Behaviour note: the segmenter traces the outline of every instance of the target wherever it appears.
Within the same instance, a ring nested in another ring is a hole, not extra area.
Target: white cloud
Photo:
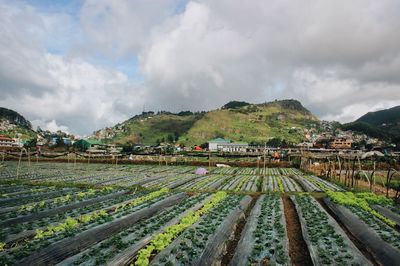
[[[32,120],[52,122],[44,125],[44,128],[48,127],[54,129],[58,128],[57,124],[61,122],[61,128],[66,128],[75,133],[88,133],[98,128],[114,124],[128,118],[135,112],[139,111],[142,104],[142,88],[128,80],[125,74],[115,70],[93,65],[78,58],[69,58],[62,55],[51,54],[41,47],[40,40],[35,37],[38,32],[41,37],[49,34],[44,15],[29,7],[16,8],[7,6],[1,6],[0,49],[0,87],[2,94],[0,101],[0,106],[8,107],[17,111]],[[121,106],[116,106],[116,102],[122,102]],[[18,24],[13,23],[18,19]]]
[[[69,128],[66,126],[62,125],[58,125],[56,121],[54,120],[46,121],[38,120],[34,120],[33,119],[32,124],[35,129],[38,127],[39,127],[43,130],[48,130],[51,132],[56,132],[60,130],[61,131],[67,133],[69,133]]]
[[[79,20],[67,14],[49,14],[25,4],[16,4],[0,0],[0,86],[3,97],[0,105],[17,110],[31,119],[51,121],[67,126],[72,132],[87,133],[100,127],[113,124],[140,112],[144,103],[148,109],[178,111],[182,105],[193,110],[201,110],[219,107],[231,99],[259,102],[283,98],[297,98],[321,118],[350,121],[368,111],[400,104],[400,36],[398,32],[400,25],[400,2],[395,0],[315,1],[274,1],[204,0],[192,1],[174,0],[128,1],[86,0],[77,15]],[[120,60],[138,57],[139,66],[132,66],[143,81],[137,84],[124,73],[109,67]],[[64,49],[64,53],[51,54],[54,47]],[[106,64],[93,63],[100,57]]]
[[[134,85],[129,81],[125,75],[119,72],[96,67],[88,63],[77,60],[68,60],[60,56],[47,54],[43,54],[42,58],[45,69],[42,74],[49,79],[54,81],[53,87],[48,91],[36,94],[35,92],[29,94],[25,93],[11,95],[0,100],[0,105],[9,107],[16,106],[18,111],[32,119],[38,119],[51,120],[55,118],[62,123],[68,125],[72,132],[85,133],[90,133],[90,130],[114,124],[128,118],[130,113],[125,111],[127,109],[139,111],[143,101],[141,97],[142,92],[142,88]],[[118,102],[122,102],[121,107],[114,105]],[[123,108],[125,105],[125,109],[122,113],[118,108]],[[29,71],[27,68],[22,71]]]

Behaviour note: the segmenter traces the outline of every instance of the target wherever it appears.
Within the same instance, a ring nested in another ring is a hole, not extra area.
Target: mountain
[[[369,112],[358,119],[357,118],[356,122],[363,122],[371,125],[378,126],[384,126],[384,124],[389,125],[398,125],[400,122],[400,106],[390,108],[374,112]]]
[[[130,119],[111,128],[106,128],[95,132],[94,135],[98,138],[110,142],[122,144],[131,143],[140,143],[152,145],[162,142],[174,142],[181,143],[187,146],[204,143],[211,139],[218,137],[222,137],[230,139],[234,141],[240,141],[262,143],[271,138],[280,138],[292,142],[297,143],[302,141],[304,137],[304,128],[309,128],[318,123],[318,119],[299,102],[295,100],[281,100],[267,103],[257,104],[253,104],[233,101],[228,103],[219,109],[206,112],[194,113],[188,111],[175,114],[168,112],[160,112],[156,114],[152,112],[145,113],[135,116]]]
[[[36,137],[36,133],[34,131],[30,122],[18,113],[12,110],[5,108],[0,107],[0,135],[5,135],[11,137],[18,137],[18,135],[23,139],[32,139]]]
[[[351,123],[344,124],[342,129],[350,130],[366,134],[370,136],[389,141],[396,143],[400,143],[400,106],[390,108],[374,112],[369,112],[361,117],[355,121]]]

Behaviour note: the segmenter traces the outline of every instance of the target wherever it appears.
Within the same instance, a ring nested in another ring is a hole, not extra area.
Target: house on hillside
[[[227,139],[221,138],[215,138],[215,139],[208,141],[208,147],[210,151],[218,151],[218,145],[225,145],[231,143],[231,141]]]
[[[231,143],[221,144],[217,145],[217,150],[225,152],[247,152],[247,150],[249,146],[249,144],[244,142],[233,142],[235,143]]]
[[[215,151],[232,152],[246,152],[249,146],[248,143],[242,142],[231,142],[231,140],[221,138],[218,138],[211,140],[208,143],[210,152],[211,151]]]
[[[19,147],[18,143],[13,139],[5,136],[4,135],[0,135],[0,150],[11,150]]]
[[[81,151],[93,151],[97,150],[106,151],[106,145],[101,142],[101,141],[90,139],[80,139],[74,143],[74,146],[78,148]]]
[[[124,148],[115,144],[110,144],[106,146],[108,153],[113,154],[120,154],[122,151],[123,149]]]
[[[309,149],[313,147],[313,143],[309,142],[302,142],[296,145],[296,146],[301,149]]]
[[[334,140],[330,142],[330,147],[333,149],[351,149],[353,141],[352,139],[348,138],[335,138]]]

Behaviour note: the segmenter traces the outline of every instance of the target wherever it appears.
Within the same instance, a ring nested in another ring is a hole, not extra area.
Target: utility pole
[[[209,170],[208,168],[209,172],[211,169],[211,152],[209,149],[209,168],[208,166]]]
[[[265,142],[264,151],[264,155],[263,170],[263,177],[265,177],[266,171],[266,144]]]

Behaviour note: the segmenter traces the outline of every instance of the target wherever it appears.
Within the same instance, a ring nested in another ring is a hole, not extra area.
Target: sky
[[[36,126],[53,131],[61,130],[80,135],[90,134],[95,130],[121,122],[143,111],[173,111],[190,110],[195,111],[216,109],[232,100],[260,103],[277,99],[296,99],[321,119],[348,122],[354,120],[367,112],[400,105],[400,0],[338,0],[334,1],[306,0],[289,1],[285,0],[203,0],[199,1],[177,0],[16,0],[10,1],[0,0],[0,106],[15,110],[27,118]]]

